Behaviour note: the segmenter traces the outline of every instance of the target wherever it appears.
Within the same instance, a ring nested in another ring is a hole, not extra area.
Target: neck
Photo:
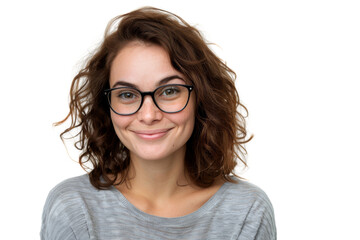
[[[134,155],[130,155],[131,161],[129,172],[129,187],[124,191],[130,191],[135,194],[148,199],[164,199],[173,197],[184,189],[183,185],[188,185],[189,183],[185,175],[184,163],[185,155],[185,149],[182,149],[180,153],[174,154],[164,159],[150,160],[142,159]]]

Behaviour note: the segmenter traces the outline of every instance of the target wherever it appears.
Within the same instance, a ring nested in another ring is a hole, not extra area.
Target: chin
[[[182,155],[181,153],[184,152],[185,154],[185,146],[178,149],[174,151],[175,150],[170,148],[172,148],[172,146],[168,146],[160,148],[158,148],[154,146],[148,146],[146,147],[142,146],[142,148],[137,151],[130,151],[132,156],[133,154],[135,158],[139,158],[144,160],[153,161],[160,160],[168,158],[174,159],[176,155],[177,156]],[[173,150],[171,151],[168,150]]]

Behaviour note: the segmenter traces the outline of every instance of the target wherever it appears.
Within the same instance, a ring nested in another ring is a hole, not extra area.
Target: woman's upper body
[[[244,116],[239,113],[239,108],[246,109],[240,102],[234,82],[235,75],[209,48],[199,32],[176,15],[155,8],[143,8],[115,18],[108,27],[103,43],[73,80],[70,95],[70,112],[66,119],[71,118],[71,126],[60,136],[79,129],[76,147],[82,151],[78,162],[85,168],[92,164],[88,177],[74,178],[59,185],[50,194],[44,210],[42,234],[43,239],[239,239],[276,239],[276,232],[271,204],[264,193],[255,186],[238,180],[234,171],[238,161],[245,163],[241,156],[246,153],[243,144],[249,141],[245,126]],[[109,31],[117,20],[120,20],[114,32]]]
[[[50,192],[44,208],[41,239],[52,240],[58,239],[62,240],[75,239],[79,240],[92,239],[106,240],[111,239],[151,239],[155,240],[164,239],[215,239],[242,239],[251,240],[256,239],[271,240],[276,239],[276,230],[272,205],[264,192],[254,185],[238,179],[235,183],[225,182],[218,191],[196,211],[179,217],[161,217],[146,213],[136,207],[119,191],[114,186],[107,190],[99,190],[92,186],[87,175],[83,175],[63,181]]]

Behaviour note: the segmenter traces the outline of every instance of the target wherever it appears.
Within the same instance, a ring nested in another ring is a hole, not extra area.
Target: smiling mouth
[[[149,140],[153,140],[158,139],[166,135],[172,128],[170,128],[168,129],[150,130],[132,131],[133,132],[139,137],[143,139]]]

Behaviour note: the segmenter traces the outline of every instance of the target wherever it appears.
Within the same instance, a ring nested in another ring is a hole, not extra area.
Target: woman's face
[[[165,113],[158,109],[149,95],[144,97],[143,104],[139,110],[134,114],[127,116],[118,115],[111,111],[111,117],[115,131],[120,140],[129,150],[132,158],[135,157],[150,160],[164,159],[185,153],[186,143],[190,137],[193,131],[195,119],[195,107],[194,96],[190,96],[189,102],[185,109],[177,113]],[[153,91],[158,87],[167,84],[186,84],[184,76],[172,67],[168,54],[164,49],[156,45],[137,42],[131,42],[122,49],[115,58],[111,66],[110,75],[110,88],[116,87],[133,86],[143,92],[149,92]],[[174,78],[170,80],[163,80],[175,74],[181,78]]]

